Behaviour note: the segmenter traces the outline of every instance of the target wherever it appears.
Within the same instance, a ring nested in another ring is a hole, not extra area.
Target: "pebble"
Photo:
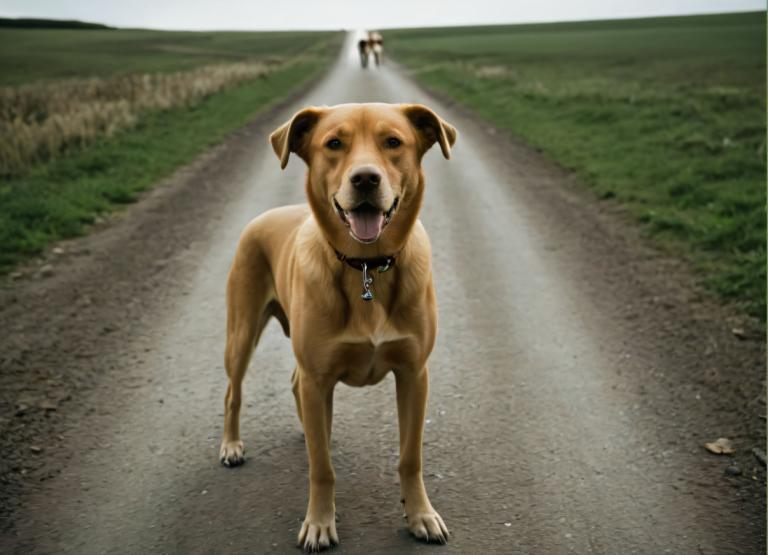
[[[55,401],[47,399],[43,399],[39,404],[39,407],[44,410],[49,411],[56,411],[58,407],[57,403]]]
[[[735,465],[730,465],[725,468],[724,474],[727,476],[734,477],[742,475],[742,472],[741,468]]]
[[[42,266],[39,271],[40,276],[45,277],[49,277],[53,275],[54,273],[54,269],[52,265],[48,264],[47,264],[43,266]]]
[[[38,454],[42,452],[42,448],[38,446],[33,446],[35,445],[31,446],[30,447],[30,451],[36,454]]]

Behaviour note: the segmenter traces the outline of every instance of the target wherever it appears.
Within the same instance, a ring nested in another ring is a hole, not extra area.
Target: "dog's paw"
[[[338,544],[339,541],[336,529],[335,517],[331,514],[330,518],[316,519],[305,518],[298,536],[298,545],[303,548],[305,552],[315,552],[329,548]]]
[[[429,542],[445,544],[450,534],[441,516],[432,508],[430,511],[418,512],[406,516],[410,533],[418,539]]]
[[[235,441],[223,441],[220,450],[220,460],[221,464],[228,467],[232,467],[240,465],[245,462],[244,451],[244,443],[240,440]]]

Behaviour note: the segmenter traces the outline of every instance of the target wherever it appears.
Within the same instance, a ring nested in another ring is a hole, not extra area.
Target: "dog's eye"
[[[332,150],[337,150],[341,148],[342,146],[342,142],[338,139],[337,138],[333,138],[326,142],[326,147]]]
[[[394,137],[391,137],[386,140],[386,144],[388,148],[398,148],[402,143],[399,139]]]

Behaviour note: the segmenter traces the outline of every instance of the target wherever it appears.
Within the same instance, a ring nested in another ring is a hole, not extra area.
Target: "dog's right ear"
[[[290,153],[295,151],[305,162],[309,163],[307,150],[306,150],[312,130],[321,117],[323,110],[315,107],[309,107],[298,112],[287,122],[274,131],[270,136],[270,141],[283,169],[287,166]]]

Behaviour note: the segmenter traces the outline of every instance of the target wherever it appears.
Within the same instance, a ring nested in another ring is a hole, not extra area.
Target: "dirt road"
[[[570,177],[528,149],[423,92],[390,65],[362,71],[351,49],[318,85],[232,137],[90,237],[62,244],[63,254],[51,255],[53,276],[6,283],[1,295],[2,442],[6,520],[0,550],[6,553],[296,553],[294,543],[306,506],[307,461],[290,391],[291,348],[274,321],[265,332],[246,378],[242,427],[248,459],[244,466],[228,470],[217,462],[226,381],[223,368],[225,278],[240,231],[252,217],[272,207],[303,200],[303,165],[294,158],[284,173],[266,143],[267,133],[302,105],[356,101],[427,102],[461,131],[452,160],[447,163],[434,151],[426,157],[427,195],[422,218],[433,242],[441,328],[431,362],[431,397],[425,436],[426,483],[432,500],[453,533],[448,546],[420,545],[408,536],[400,513],[396,468],[397,438],[393,380],[365,389],[337,388],[333,454],[337,476],[340,553],[765,553],[763,469],[750,452],[753,447],[764,449],[763,342],[748,321],[741,321],[700,294],[680,264],[648,248],[612,205],[594,201]],[[732,458],[705,453],[702,444],[722,436],[731,437],[739,452]],[[728,465],[737,465],[741,476],[723,475]],[[744,327],[746,338],[735,337],[732,327]]]

